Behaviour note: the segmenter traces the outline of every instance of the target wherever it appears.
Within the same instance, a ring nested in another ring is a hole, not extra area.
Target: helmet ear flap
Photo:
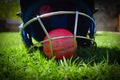
[[[24,30],[23,30],[21,34],[22,38],[22,40],[25,46],[29,48],[29,46],[30,48],[32,44],[33,46],[32,39],[31,35]]]
[[[89,37],[92,39],[96,38],[94,37],[96,32],[96,29],[94,24],[92,22],[90,25],[90,30]],[[94,15],[93,17],[94,22],[95,20]]]

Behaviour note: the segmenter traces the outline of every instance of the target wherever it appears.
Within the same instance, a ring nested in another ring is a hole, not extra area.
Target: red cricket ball
[[[62,59],[63,57],[67,58],[73,56],[74,54],[74,46],[78,46],[74,44],[74,40],[72,36],[74,35],[69,31],[65,29],[59,28],[60,29],[55,29],[49,32],[50,39],[51,38],[53,38],[63,36],[71,36],[71,37],[57,38],[52,40],[52,46],[53,54],[52,54],[50,46],[50,41],[44,42],[43,45],[43,49],[45,53],[45,55],[49,58],[53,58],[51,57],[55,56],[55,59]],[[48,36],[47,35],[44,39],[44,40],[48,40]]]

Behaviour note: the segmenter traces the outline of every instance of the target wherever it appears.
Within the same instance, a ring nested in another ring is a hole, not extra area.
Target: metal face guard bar
[[[48,39],[49,40],[44,40],[39,42],[36,44],[34,44],[34,46],[37,45],[36,46],[47,41],[51,42],[50,43],[50,48],[52,55],[53,56],[54,56],[53,49],[52,40],[59,39],[60,38],[64,38],[73,37],[74,41],[74,44],[77,44],[76,39],[77,38],[83,38],[91,41],[96,44],[97,43],[93,40],[95,39],[91,39],[86,37],[81,36],[77,36],[77,29],[78,19],[78,15],[84,16],[85,17],[91,20],[94,24],[95,26],[96,24],[93,18],[92,18],[88,15],[84,13],[76,11],[58,11],[56,12],[52,12],[41,15],[38,16],[33,18],[23,25],[23,26],[20,30],[21,35],[22,35],[22,31],[30,24],[33,22],[38,20],[38,21],[42,28],[45,34],[47,35]],[[63,36],[51,38],[48,33],[48,32],[45,27],[41,20],[41,18],[45,18],[50,16],[61,15],[63,14],[75,14],[75,18],[74,31],[74,36]],[[74,50],[76,51],[77,46],[74,45]]]

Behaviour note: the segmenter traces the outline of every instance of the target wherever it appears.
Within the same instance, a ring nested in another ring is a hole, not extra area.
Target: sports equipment
[[[55,29],[49,32],[50,40],[47,35],[44,39],[44,40],[48,40],[47,41],[43,43],[43,48],[45,53],[47,57],[52,58],[54,55],[56,59],[62,59],[63,57],[67,58],[74,55],[74,46],[78,46],[76,45],[74,45],[74,43],[73,34],[69,31],[65,29],[59,28],[57,29]],[[50,44],[52,43],[52,47],[50,47],[51,45]],[[51,43],[50,41],[51,38]],[[51,49],[52,48],[52,51]]]

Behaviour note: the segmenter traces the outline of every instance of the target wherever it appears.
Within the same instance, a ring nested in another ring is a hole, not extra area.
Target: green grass
[[[96,50],[96,51],[90,49],[86,50],[78,50],[80,51],[76,54],[80,55],[75,59],[71,58],[69,59],[65,59],[58,61],[57,61],[53,59],[49,59],[45,58],[42,54],[44,52],[37,51],[28,54],[20,38],[20,34],[15,32],[3,32],[5,33],[0,33],[0,80],[120,80],[120,38],[120,34],[116,34],[107,32],[97,34],[96,37],[96,41],[98,46]]]

